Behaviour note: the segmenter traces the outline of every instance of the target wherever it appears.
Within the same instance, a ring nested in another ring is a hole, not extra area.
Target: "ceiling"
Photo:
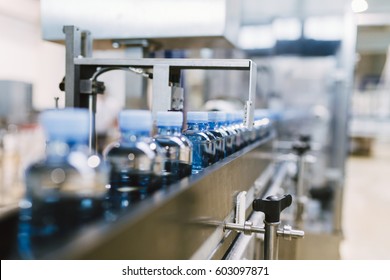
[[[244,0],[242,10],[242,25],[251,25],[271,22],[274,18],[285,17],[301,17],[312,16],[327,15],[342,14],[345,4],[349,0],[330,0],[322,1],[320,6],[318,0],[288,0],[278,1],[256,0]]]
[[[326,16],[343,15],[350,7],[351,0],[270,0],[226,0],[229,1],[238,1],[242,4],[241,11],[241,24],[245,26],[252,26],[269,24],[276,18],[303,18],[319,16]],[[357,48],[360,53],[387,53],[388,46],[390,45],[390,0],[365,0],[369,3],[367,11],[356,15],[358,26]],[[16,0],[20,2],[29,2],[36,6],[41,0]],[[33,20],[38,21],[35,17]],[[0,5],[0,9],[4,5]]]
[[[276,17],[299,17],[318,16],[335,15],[344,13],[350,6],[351,0],[328,0],[324,1],[314,0],[287,0],[279,1],[257,0],[244,0],[242,10],[243,25],[249,25],[268,22]],[[366,0],[368,3],[368,9],[361,15],[384,14],[390,14],[390,0]],[[388,22],[390,21],[384,17],[380,20],[385,20]]]
[[[304,18],[318,16],[326,16],[343,15],[346,11],[350,11],[350,6],[351,0],[328,0],[324,1],[314,0],[287,0],[279,1],[257,0],[244,0],[242,10],[242,25],[257,25],[268,24],[276,18]],[[356,15],[356,21],[358,26],[357,51],[364,53],[386,53],[390,42],[390,0],[366,0],[368,3],[368,9],[364,12]]]

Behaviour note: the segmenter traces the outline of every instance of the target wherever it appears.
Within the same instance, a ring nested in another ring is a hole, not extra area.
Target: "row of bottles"
[[[108,221],[115,220],[134,204],[144,199],[157,190],[163,189],[189,175],[199,173],[205,168],[219,161],[269,133],[269,120],[263,117],[255,118],[253,129],[248,129],[242,124],[243,114],[219,112],[187,112],[187,128],[183,131],[183,112],[157,112],[157,134],[152,137],[153,125],[151,112],[143,110],[124,110],[119,115],[118,122],[121,135],[120,139],[106,147],[103,152],[103,157],[88,153],[89,114],[85,109],[69,109],[51,110],[41,113],[40,122],[46,133],[47,142],[45,159],[30,166],[25,174],[26,193],[20,204],[18,243],[21,258],[36,258],[49,250],[53,243],[68,237],[84,224],[103,218]]]

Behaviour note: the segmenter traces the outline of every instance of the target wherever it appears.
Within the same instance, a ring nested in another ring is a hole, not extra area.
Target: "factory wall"
[[[34,108],[38,110],[49,108],[54,106],[54,97],[60,97],[60,106],[64,99],[64,94],[59,90],[58,85],[63,77],[65,70],[65,49],[63,45],[43,41],[41,38],[40,21],[40,2],[35,0],[14,0],[10,1],[4,0],[0,0],[0,80],[16,80],[31,83],[33,86],[33,100]]]

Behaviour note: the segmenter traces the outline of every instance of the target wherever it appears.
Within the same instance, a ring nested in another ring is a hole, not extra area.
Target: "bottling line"
[[[248,57],[234,58],[235,52],[221,51],[212,53],[218,58],[98,58],[93,55],[93,47],[96,38],[97,48],[105,49],[110,44],[117,47],[126,46],[154,49],[217,47],[234,45],[233,35],[237,27],[236,17],[238,1],[216,1],[213,28],[192,28],[192,33],[183,25],[174,32],[169,28],[155,28],[156,22],[151,20],[148,33],[137,34],[137,29],[126,30],[111,18],[105,19],[113,25],[96,26],[88,12],[78,19],[70,18],[86,31],[74,25],[67,25],[70,13],[64,12],[74,4],[64,5],[64,10],[54,9],[50,1],[43,1],[43,36],[47,40],[64,42],[66,51],[65,77],[60,83],[61,90],[65,92],[65,107],[87,108],[89,113],[89,134],[88,145],[91,153],[100,149],[96,128],[97,100],[99,95],[104,93],[109,82],[97,79],[104,73],[120,70],[141,76],[144,93],[142,99],[150,99],[149,105],[154,123],[159,111],[183,111],[184,119],[191,99],[190,85],[191,71],[204,70],[206,96],[204,101],[217,99],[217,92],[225,92],[227,97],[236,97],[244,101],[241,108],[244,112],[243,127],[252,133],[257,120],[261,122],[261,133],[245,147],[209,166],[197,174],[193,174],[156,192],[132,207],[115,221],[99,220],[75,230],[71,236],[56,243],[35,257],[45,259],[306,259],[339,259],[339,244],[342,240],[341,213],[345,161],[347,150],[347,135],[349,95],[353,67],[349,53],[354,46],[350,38],[342,38],[329,53],[303,59],[280,56],[270,59],[252,52]],[[14,208],[2,215],[1,222],[7,242],[2,245],[2,258],[9,259],[22,258],[17,249],[18,209]],[[287,89],[281,87],[282,82],[295,68],[298,72]],[[301,69],[319,64],[322,69],[309,75]],[[228,79],[239,86],[231,87],[223,73],[232,72]],[[264,80],[273,81],[272,89],[264,89]],[[267,96],[258,92],[268,90]],[[351,27],[345,15],[346,26]],[[273,106],[275,101],[283,108]],[[203,107],[207,110],[219,109]],[[304,87],[310,88],[302,93]]]

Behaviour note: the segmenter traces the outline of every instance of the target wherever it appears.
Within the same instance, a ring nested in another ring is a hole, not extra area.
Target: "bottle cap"
[[[221,111],[210,111],[212,112],[208,112],[208,120],[212,122],[225,122],[226,120],[226,113]]]
[[[149,131],[152,129],[153,122],[152,119],[152,115],[150,111],[146,110],[124,110],[119,113],[119,120],[118,118],[120,131],[136,130]]]
[[[39,122],[42,126],[45,132],[48,141],[57,140],[68,141],[85,142],[88,140],[89,130],[89,113],[87,109],[77,108],[66,108],[64,109],[52,109],[44,111],[40,114],[39,118]]]
[[[207,122],[208,120],[208,113],[203,111],[189,111],[191,112],[187,112],[187,122]]]
[[[175,111],[171,112],[163,111],[159,111],[161,112],[157,112],[157,126],[178,126],[182,127],[183,123],[183,113],[181,112]]]
[[[229,122],[234,122],[235,118],[235,116],[234,112],[227,112],[226,115],[226,121]]]

